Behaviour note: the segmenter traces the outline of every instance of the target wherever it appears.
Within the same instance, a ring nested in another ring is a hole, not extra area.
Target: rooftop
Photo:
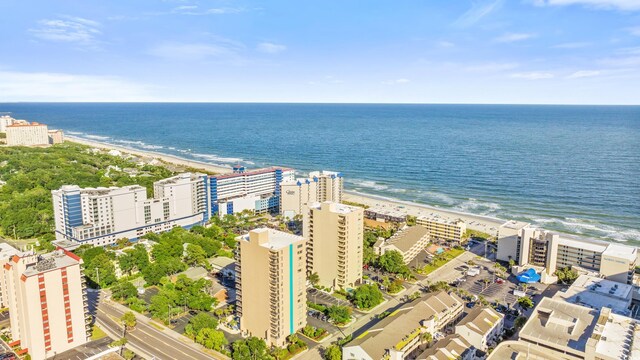
[[[331,212],[341,214],[347,214],[355,212],[362,211],[362,208],[348,205],[340,203],[330,202],[327,201],[322,203],[318,202],[312,202],[308,204],[309,207],[315,209],[319,209],[328,207]]]
[[[235,260],[227,257],[221,256],[220,256],[213,258],[209,259],[209,264],[213,266],[213,267],[217,267],[222,268],[235,264],[236,262]]]
[[[395,210],[392,208],[370,207],[365,210],[365,211],[376,214],[389,216],[401,218],[405,218],[406,216],[406,211]]]
[[[497,346],[486,360],[565,360],[566,357],[552,353],[548,350],[530,343],[522,341],[504,341]]]
[[[457,334],[450,335],[438,341],[428,349],[417,356],[416,360],[448,360],[462,358],[462,355],[469,351],[474,351],[469,343]]]
[[[630,262],[635,262],[638,256],[637,248],[620,244],[613,243],[609,243],[602,255],[605,256],[610,256],[624,259]]]
[[[572,304],[559,300],[548,298],[543,298],[539,304],[534,310],[529,319],[520,332],[520,338],[549,346],[555,349],[571,349],[575,351],[583,353],[590,335],[595,327],[598,316],[598,311],[596,310]]]
[[[209,177],[219,179],[225,179],[229,178],[249,176],[263,174],[273,172],[277,170],[287,171],[293,169],[282,167],[269,167],[267,168],[263,168],[244,172],[240,173],[235,173],[220,175],[213,175]]]
[[[465,326],[477,333],[481,335],[484,335],[490,332],[495,326],[504,316],[493,309],[488,307],[478,307],[471,310],[462,320],[457,326]]]
[[[183,180],[187,180],[191,181],[201,179],[201,177],[206,175],[199,173],[194,173],[188,172],[186,173],[182,173],[169,178],[162,179],[155,182],[154,185],[156,184],[160,185],[171,184],[176,184],[182,181]]]
[[[345,350],[349,347],[360,347],[370,356],[375,359],[381,359],[387,350],[393,348],[409,335],[417,329],[422,327],[422,321],[438,317],[445,313],[451,308],[458,306],[462,306],[462,301],[454,294],[449,294],[443,291],[427,295],[427,297],[416,300],[403,306],[380,321],[367,331],[346,345]]]
[[[27,265],[26,269],[23,275],[28,277],[57,269],[79,264],[81,260],[74,254],[62,249],[60,249],[43,255],[39,255],[35,263]]]
[[[499,226],[502,227],[514,230],[518,230],[527,226],[530,225],[530,224],[526,222],[513,220],[510,220]]]
[[[255,240],[258,241],[259,245],[273,250],[278,250],[289,246],[300,241],[304,241],[306,239],[300,236],[268,228],[260,228],[251,231],[247,234],[239,236],[239,239],[250,242],[253,234],[255,234]]]
[[[20,123],[16,123],[9,125],[7,125],[7,128],[11,128],[28,127],[40,126],[44,126],[46,127],[47,125],[36,122],[27,123],[19,122]]]
[[[417,218],[417,221],[425,221],[434,222],[442,224],[446,224],[455,225],[465,222],[461,219],[452,219],[442,216],[438,214],[433,214],[435,215],[424,216],[424,215]]]
[[[400,250],[404,252],[409,250],[421,239],[426,236],[429,236],[429,232],[425,227],[419,226],[411,226],[403,229],[397,232],[390,238],[384,242],[384,245],[392,245],[396,247]]]
[[[631,314],[629,308],[634,290],[632,285],[625,284],[589,275],[580,275],[568,289],[564,292],[560,291],[553,297],[562,299],[568,302],[596,309],[600,309],[604,307],[611,308],[616,314],[627,315]]]
[[[614,314],[609,314],[603,309],[602,313],[592,337],[593,341],[597,341],[595,348],[596,354],[601,354],[608,357],[618,359],[631,359],[635,360],[640,359],[640,332],[637,321],[627,317]]]
[[[21,253],[21,251],[20,251],[9,244],[7,243],[0,243],[0,259],[7,259],[13,256]]]

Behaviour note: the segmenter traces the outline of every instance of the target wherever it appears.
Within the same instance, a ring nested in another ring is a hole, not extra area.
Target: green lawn
[[[97,340],[103,338],[107,336],[105,332],[100,328],[94,324],[92,327],[92,331],[91,340]]]
[[[466,250],[460,249],[451,248],[445,252],[442,260],[437,260],[432,263],[427,265],[420,269],[418,273],[421,275],[427,275],[434,271],[448,262],[461,254]]]

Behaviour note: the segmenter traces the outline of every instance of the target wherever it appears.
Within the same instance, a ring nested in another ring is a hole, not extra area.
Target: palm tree
[[[137,320],[135,315],[133,312],[129,311],[129,312],[124,313],[120,320],[121,320],[122,323],[124,327],[125,332],[135,327],[137,323]]]
[[[422,343],[423,344],[427,344],[427,347],[429,347],[431,342],[432,342],[433,338],[432,334],[428,332],[425,332],[420,335],[420,340]]]
[[[319,282],[320,280],[319,276],[317,272],[314,272],[309,274],[307,279],[311,284],[311,285],[315,287]]]

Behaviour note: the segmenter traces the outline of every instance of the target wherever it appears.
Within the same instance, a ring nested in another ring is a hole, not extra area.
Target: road
[[[200,360],[223,359],[224,357],[215,357],[205,353],[191,346],[184,337],[184,341],[169,335],[164,331],[159,330],[147,323],[148,319],[144,319],[140,316],[135,328],[127,333],[126,337],[129,343],[133,348],[138,349],[148,355],[160,360],[171,360],[175,359],[194,360]],[[97,306],[96,313],[97,322],[108,332],[113,334],[117,337],[123,333],[123,329],[118,320],[123,315],[123,311],[117,307],[108,303],[107,301],[100,301]]]

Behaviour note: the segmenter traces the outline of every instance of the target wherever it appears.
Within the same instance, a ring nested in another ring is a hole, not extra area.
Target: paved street
[[[132,347],[143,352],[148,356],[155,356],[156,359],[169,360],[174,359],[197,360],[224,359],[222,355],[215,357],[203,352],[192,344],[188,343],[186,338],[175,337],[168,334],[170,330],[163,327],[163,330],[159,330],[151,324],[149,320],[145,318],[139,317],[138,322],[135,329],[127,333],[126,337]],[[97,321],[107,332],[117,337],[121,336],[123,329],[118,319],[123,315],[123,311],[116,306],[110,304],[105,301],[98,302],[96,311]],[[95,301],[98,293],[89,293],[91,298]]]

